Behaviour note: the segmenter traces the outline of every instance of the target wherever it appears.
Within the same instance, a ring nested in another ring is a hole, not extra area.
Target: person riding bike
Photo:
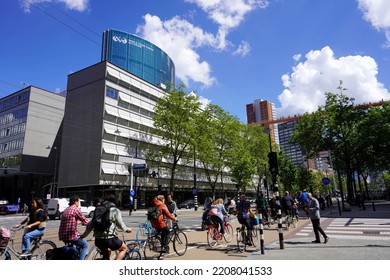
[[[266,197],[265,198],[263,192],[260,192],[259,196],[256,201],[256,206],[258,213],[261,213],[263,221],[268,221],[268,203]]]
[[[93,220],[88,224],[86,229],[84,233],[80,236],[80,239],[86,238],[93,229],[94,231],[95,241],[95,245],[105,254],[104,258],[109,259],[109,256],[112,250],[117,250],[119,251],[116,257],[116,260],[122,260],[126,254],[127,248],[126,244],[116,235],[116,229],[118,228],[123,231],[130,233],[131,229],[127,227],[124,223],[122,219],[121,211],[116,207],[115,202],[115,194],[108,194],[106,200],[101,204],[105,204],[108,207],[110,207],[109,211],[109,215],[110,225],[108,229],[109,230],[101,231],[94,230],[94,225]]]
[[[165,203],[165,200],[164,195],[159,195],[154,199],[154,203],[156,207],[157,206],[161,214],[159,215],[157,219],[151,220],[152,227],[156,229],[158,231],[156,232],[161,232],[161,252],[165,253],[169,253],[168,240],[170,232],[170,231],[165,222],[165,218],[167,218],[173,221],[177,221],[176,217],[170,213]]]
[[[219,225],[220,234],[225,235],[224,220],[224,216],[227,216],[228,214],[223,204],[223,199],[221,198],[219,198],[215,200],[215,201],[211,206],[209,211],[208,214],[210,217],[212,222]]]
[[[247,199],[246,201],[246,197],[243,193],[240,197],[240,201],[237,205],[236,212],[237,210],[237,218],[240,224],[245,226],[248,232],[246,241],[247,245],[253,245],[251,244],[252,236],[252,225],[250,221],[250,216],[254,216],[254,214],[251,208],[250,202]]]
[[[288,191],[285,191],[285,195],[283,197],[281,201],[282,210],[285,214],[285,216],[286,216],[290,215],[292,218],[292,212],[295,202],[295,201],[290,195]]]
[[[81,212],[79,207],[80,203],[80,200],[78,196],[72,196],[69,200],[69,206],[64,211],[61,216],[61,220],[59,230],[58,232],[59,240],[64,242],[66,244],[73,244],[80,249],[79,258],[80,260],[84,260],[88,252],[88,242],[84,239],[80,239],[80,234],[77,229],[77,224],[79,220],[82,225],[87,225],[89,221]]]
[[[28,217],[19,224],[15,225],[14,228],[17,228],[24,224],[26,224],[24,229],[24,233],[22,239],[22,253],[19,257],[26,257],[31,256],[30,245],[33,238],[39,237],[44,235],[47,222],[47,211],[45,210],[45,206],[41,198],[34,198],[32,202],[32,206]]]

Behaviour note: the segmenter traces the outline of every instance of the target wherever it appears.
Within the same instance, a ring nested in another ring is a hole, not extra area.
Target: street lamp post
[[[56,146],[52,147],[53,146],[48,146],[45,148],[51,150],[52,148],[55,152],[55,159],[54,168],[53,181],[51,190],[55,185],[56,191],[56,197],[58,197],[59,190],[58,189],[58,185],[56,181],[57,181],[57,165],[58,151]],[[52,194],[52,191],[51,192]]]

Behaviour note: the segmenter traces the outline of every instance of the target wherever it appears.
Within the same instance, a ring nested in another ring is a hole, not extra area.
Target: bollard
[[[338,198],[337,200],[339,213],[340,217],[342,215],[341,212],[340,200]]]
[[[372,203],[373,211],[376,211],[375,205],[373,201]]]
[[[260,229],[260,246],[261,254],[264,255],[264,234],[263,230],[264,228],[262,220],[262,215],[263,214],[259,213],[259,217]]]
[[[283,233],[282,224],[282,214],[281,209],[278,209],[278,229],[279,237],[280,249],[284,249]]]

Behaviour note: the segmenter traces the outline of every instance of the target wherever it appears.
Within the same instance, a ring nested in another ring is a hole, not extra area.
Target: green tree
[[[248,127],[244,124],[240,124],[237,132],[237,136],[235,140],[232,144],[229,155],[228,168],[229,166],[232,176],[236,183],[240,186],[241,190],[245,192],[247,188],[250,184],[252,180],[253,175],[256,173],[256,169],[254,156],[249,148],[248,143],[251,143],[251,139]]]
[[[268,174],[268,159],[267,155],[269,151],[269,145],[268,134],[265,133],[263,127],[258,125],[249,125],[247,129],[248,129],[248,147],[253,157],[253,165],[255,169],[255,173],[258,178],[258,182],[257,191],[261,190],[260,189],[260,184],[261,178],[265,178]]]
[[[330,92],[326,93],[326,101],[325,106],[320,106],[316,114],[310,115],[306,114],[303,119],[299,121],[294,131],[293,139],[303,146],[308,153],[309,157],[314,155],[318,152],[324,150],[330,150],[335,163],[335,167],[344,172],[347,179],[347,189],[349,199],[354,197],[352,181],[354,168],[353,161],[357,153],[357,145],[358,137],[357,128],[362,117],[362,110],[354,105],[354,99],[342,94],[346,89],[342,87],[342,81],[340,81],[339,89],[341,93],[335,94]]]
[[[178,88],[176,88],[169,92],[157,101],[155,113],[153,119],[156,132],[162,139],[164,143],[160,150],[161,154],[160,156],[165,159],[165,163],[167,163],[171,173],[169,187],[171,192],[174,192],[175,180],[175,176],[179,167],[179,161],[182,159],[183,163],[189,160],[188,154],[193,146],[194,139],[196,132],[196,127],[195,123],[196,117],[200,110],[200,103],[196,95],[192,94],[188,94],[183,90],[184,86],[182,83]]]
[[[279,179],[279,181],[281,185],[281,187],[284,191],[288,191],[292,194],[297,194],[300,190],[297,183],[297,176],[298,170],[297,168],[285,154],[281,151],[278,154]]]
[[[233,143],[237,136],[237,132],[240,126],[239,120],[225,111],[219,106],[210,104],[198,115],[197,122],[197,129],[198,133],[195,135],[196,143],[196,152],[197,158],[202,164],[208,183],[212,190],[213,195],[214,197],[219,178],[223,189],[223,171],[227,164]]]

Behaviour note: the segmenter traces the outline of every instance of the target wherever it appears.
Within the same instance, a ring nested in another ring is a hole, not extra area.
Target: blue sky
[[[0,47],[0,98],[29,85],[56,92],[66,90],[67,75],[99,62],[101,53],[101,37],[104,30],[112,28],[135,34],[159,46],[175,61],[177,81],[186,83],[188,92],[195,91],[204,101],[217,104],[246,123],[245,105],[257,99],[263,99],[275,103],[278,117],[315,111],[319,105],[324,105],[325,92],[338,92],[339,81],[343,80],[346,94],[354,98],[356,103],[373,102],[390,99],[390,1],[386,0],[133,0],[112,0],[108,1],[88,0],[1,0],[0,5],[0,23],[3,28]]]

